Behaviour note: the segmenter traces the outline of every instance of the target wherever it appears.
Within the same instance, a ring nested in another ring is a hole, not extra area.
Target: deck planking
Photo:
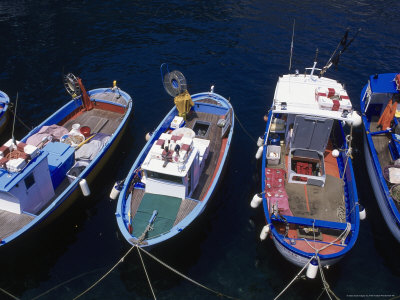
[[[206,122],[210,122],[210,127],[208,136],[209,137],[205,138],[210,140],[209,153],[202,173],[200,177],[199,182],[196,188],[193,193],[191,198],[198,200],[202,200],[204,197],[212,181],[214,171],[217,166],[219,155],[221,150],[222,142],[221,135],[222,129],[216,125],[221,116],[207,113],[196,112],[192,112],[188,118],[186,127],[192,128],[197,120],[205,121]]]
[[[182,200],[181,204],[176,217],[174,224],[174,226],[184,219],[197,205],[198,203],[199,202],[194,200],[186,198]]]
[[[131,203],[130,208],[131,206],[131,218],[133,219],[136,214],[136,213],[144,195],[145,191],[144,189],[138,189],[134,188],[132,192]]]
[[[1,222],[0,227],[0,239],[3,239],[7,237],[20,229],[26,225],[34,219],[35,217],[30,215],[24,214],[18,214],[10,212],[4,210],[0,210],[0,218]]]
[[[72,125],[76,123],[80,124],[82,126],[86,126],[90,127],[92,133],[98,133],[96,129],[100,129],[99,133],[100,132],[105,134],[112,135],[116,130],[121,123],[123,119],[123,115],[119,113],[115,112],[98,109],[95,108],[91,110],[86,111],[79,115],[75,118],[69,120],[63,124],[60,125],[64,126],[67,130],[72,130]],[[107,120],[103,127],[99,128],[100,123],[101,124],[102,120]]]
[[[128,104],[124,98],[118,93],[118,89],[117,92],[113,93],[108,92],[102,93],[97,93],[94,95],[92,95],[90,99],[93,101],[100,100],[104,100],[120,104],[125,106]]]

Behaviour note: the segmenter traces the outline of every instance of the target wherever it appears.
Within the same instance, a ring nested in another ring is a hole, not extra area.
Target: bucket
[[[90,127],[86,126],[84,126],[80,128],[80,133],[84,135],[86,139],[87,138],[89,137],[91,132],[89,131],[91,131]]]

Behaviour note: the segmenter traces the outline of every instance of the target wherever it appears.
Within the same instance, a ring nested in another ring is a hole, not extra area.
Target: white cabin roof
[[[197,149],[193,148],[189,154],[188,159],[182,163],[170,162],[163,168],[164,160],[158,158],[152,157],[150,152],[142,165],[142,169],[159,173],[166,174],[179,177],[185,177],[190,168],[191,164],[192,164],[197,152]]]
[[[194,138],[194,133],[191,129],[181,128],[182,129],[186,129],[186,135],[180,135],[181,131],[176,130],[171,134],[167,134],[165,133],[161,134],[160,138],[154,142],[142,165],[142,169],[149,171],[180,177],[186,176],[192,165],[198,152],[199,154],[199,159],[202,160],[203,156],[207,153],[207,149],[210,142],[209,140]],[[164,166],[165,160],[164,158],[167,153],[164,149],[168,145],[170,157],[165,167]],[[176,145],[179,145],[180,150],[176,153],[175,149]]]
[[[300,74],[290,74],[279,77],[275,92],[273,111],[276,113],[282,113],[310,115],[342,120],[351,121],[352,111],[349,111],[348,117],[344,117],[342,111],[337,111],[321,109],[316,98],[316,92],[317,88],[332,88],[338,91],[346,92],[342,84],[335,80],[323,77]],[[285,105],[281,105],[284,101],[286,104],[286,110]]]

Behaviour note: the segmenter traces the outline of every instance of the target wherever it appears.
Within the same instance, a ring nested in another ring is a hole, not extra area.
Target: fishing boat
[[[11,139],[0,147],[0,247],[13,244],[31,232],[36,232],[43,225],[56,218],[81,195],[88,196],[95,177],[111,154],[120,138],[128,120],[132,107],[131,97],[125,92],[118,88],[115,81],[112,88],[102,88],[86,91],[81,79],[69,74],[64,77],[64,84],[72,99],[32,130],[20,141],[15,139],[13,133]]]
[[[400,171],[400,107],[397,106],[400,99],[400,74],[396,73],[370,75],[368,82],[364,87],[362,91],[360,104],[364,129],[364,149],[366,165],[375,196],[384,219],[389,229],[395,238],[400,242]]]
[[[165,65],[161,65],[161,72],[164,86],[169,94],[174,98],[175,105],[157,127],[140,153],[119,190],[117,183],[110,196],[115,199],[119,195],[116,213],[116,217],[120,232],[128,243],[149,249],[177,235],[192,223],[205,209],[216,188],[228,155],[234,127],[234,113],[231,103],[226,99],[213,91],[214,87],[208,92],[190,95],[186,88],[186,80],[180,71],[165,71]]]
[[[10,102],[9,98],[5,92],[0,91],[0,132],[1,134],[4,130],[7,124],[8,118],[8,111]]]
[[[290,262],[301,267],[308,267],[307,276],[314,278],[319,267],[332,265],[351,249],[355,243],[359,232],[359,205],[355,180],[352,166],[351,153],[352,125],[361,123],[361,118],[354,110],[344,87],[340,82],[323,76],[325,69],[317,69],[315,60],[313,68],[306,68],[304,75],[297,72],[279,77],[276,87],[272,106],[265,118],[267,122],[265,133],[258,141],[259,146],[256,157],[262,157],[262,193],[255,195],[251,202],[251,207],[256,207],[262,202],[266,223],[261,232],[260,238],[264,240],[269,233],[279,252]],[[350,134],[346,135],[345,124],[350,125]]]

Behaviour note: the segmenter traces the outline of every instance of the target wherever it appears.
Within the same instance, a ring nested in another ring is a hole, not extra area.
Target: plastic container
[[[281,146],[272,145],[268,145],[267,148],[267,159],[268,165],[278,165],[280,161],[281,147]]]
[[[73,182],[80,174],[89,164],[89,162],[85,161],[76,161],[74,165],[72,167],[67,173],[66,175],[67,175],[69,182]]]
[[[80,133],[86,137],[84,138],[88,138],[90,136],[91,132],[91,131],[90,127],[86,126],[82,126],[80,129]]]

